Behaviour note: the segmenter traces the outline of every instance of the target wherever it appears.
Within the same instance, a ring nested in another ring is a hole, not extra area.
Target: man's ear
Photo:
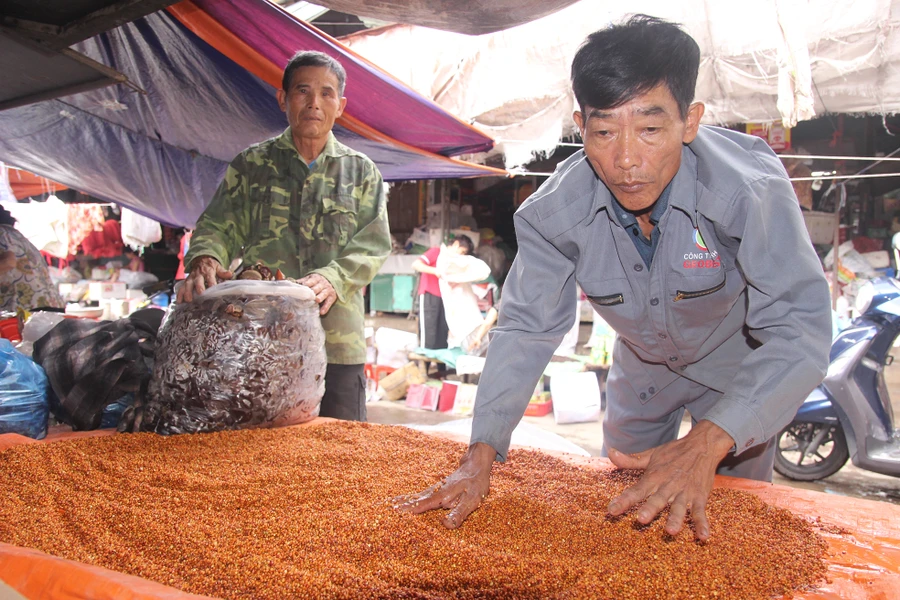
[[[584,129],[584,117],[582,111],[575,111],[573,114],[573,119],[576,125],[581,133],[583,139]]]
[[[276,93],[276,97],[280,108],[282,112],[286,112],[286,92],[282,89],[278,89]]]
[[[337,118],[341,117],[347,103],[347,98],[345,97],[341,97],[340,100],[339,108],[336,114],[335,118]]]
[[[683,143],[688,144],[694,140],[698,132],[701,120],[705,112],[705,105],[700,102],[694,102],[689,108],[685,121],[685,128],[683,136]]]

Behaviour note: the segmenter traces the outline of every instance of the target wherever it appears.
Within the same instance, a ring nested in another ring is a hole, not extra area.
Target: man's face
[[[277,96],[280,108],[286,113],[294,137],[304,139],[320,139],[326,137],[331,130],[336,119],[341,116],[347,100],[339,95],[338,78],[326,67],[307,66],[295,69],[288,91],[278,90]]]
[[[704,106],[700,103],[692,104],[685,119],[681,118],[677,103],[666,85],[662,84],[614,109],[597,109],[586,106],[586,115],[578,111],[572,115],[581,132],[586,155],[597,174],[622,206],[631,212],[641,212],[651,208],[679,169],[683,144],[690,143],[696,137]]]

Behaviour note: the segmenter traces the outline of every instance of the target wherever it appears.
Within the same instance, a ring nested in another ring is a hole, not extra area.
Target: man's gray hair
[[[343,98],[346,80],[346,72],[343,66],[334,58],[324,53],[316,51],[299,51],[290,59],[283,73],[282,86],[283,90],[287,92],[291,82],[293,74],[298,68],[311,66],[316,67],[326,67],[334,74],[338,81],[338,96]]]

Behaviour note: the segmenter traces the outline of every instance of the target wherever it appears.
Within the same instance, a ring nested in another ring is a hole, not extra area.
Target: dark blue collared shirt
[[[667,209],[671,186],[671,182],[663,191],[651,211],[650,220],[654,226],[649,240],[644,236],[634,214],[625,209],[614,197],[612,204],[618,220],[622,227],[628,231],[633,242],[645,265],[649,269],[659,241],[659,230],[657,225]]]

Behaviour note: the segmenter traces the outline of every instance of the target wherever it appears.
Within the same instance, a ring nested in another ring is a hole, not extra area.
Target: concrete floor
[[[826,493],[864,498],[900,504],[900,478],[885,476],[858,469],[848,462],[838,473],[824,480],[815,482],[797,482],[783,478],[776,473],[774,482],[779,484],[821,491]],[[456,415],[408,408],[401,402],[380,401],[367,404],[368,420],[374,423],[431,425],[460,418]],[[557,425],[552,414],[541,417],[523,417],[525,422],[554,433],[581,447],[593,456],[599,456],[603,438],[602,429],[602,414],[599,422]],[[375,327],[389,327],[412,332],[416,332],[416,322],[400,315],[380,314],[367,319],[367,325]],[[885,377],[891,396],[895,414],[900,418],[900,360],[885,369]],[[580,330],[578,352],[587,354],[583,347],[590,334],[590,323],[582,323]],[[690,420],[687,416],[682,424],[682,436],[690,427]],[[900,348],[896,355],[900,359]]]

